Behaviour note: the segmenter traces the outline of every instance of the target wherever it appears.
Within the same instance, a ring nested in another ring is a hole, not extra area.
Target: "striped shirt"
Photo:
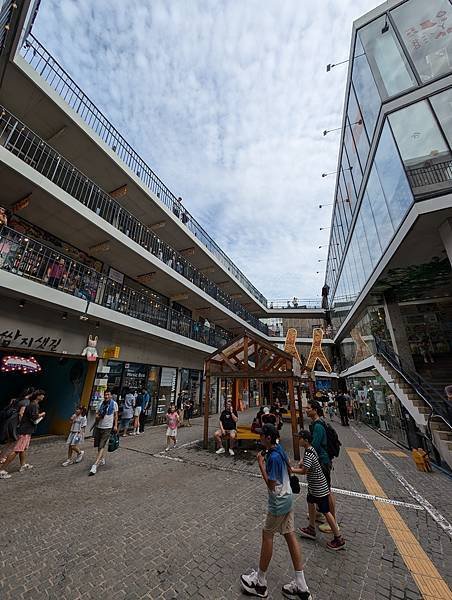
[[[307,474],[308,492],[313,496],[319,498],[329,495],[330,491],[327,481],[320,464],[318,454],[312,446],[306,449],[305,450],[303,461],[303,465],[307,470]]]

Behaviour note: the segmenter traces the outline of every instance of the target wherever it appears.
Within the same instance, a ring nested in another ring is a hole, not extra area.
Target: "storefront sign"
[[[110,279],[120,284],[123,284],[124,280],[124,274],[110,267],[108,275]]]
[[[109,346],[111,347],[106,347],[103,351],[103,355],[101,356],[105,359],[118,359],[120,356],[120,346]]]
[[[37,350],[45,350],[55,352],[62,341],[61,338],[54,338],[41,336],[37,338],[32,337],[26,334],[22,334],[20,329],[8,329],[0,332],[0,346],[5,347],[30,348]]]
[[[37,361],[34,357],[9,356],[5,356],[2,358],[0,370],[3,372],[21,372],[25,374],[30,373],[37,373],[41,371],[41,367]]]

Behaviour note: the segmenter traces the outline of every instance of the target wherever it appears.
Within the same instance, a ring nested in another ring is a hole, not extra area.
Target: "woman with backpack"
[[[13,447],[11,452],[3,464],[3,468],[0,472],[0,479],[9,479],[11,476],[5,468],[13,461],[16,456],[19,456],[20,464],[19,472],[21,473],[34,467],[30,464],[26,462],[26,453],[30,444],[32,435],[36,430],[36,426],[45,416],[46,412],[40,412],[39,403],[44,400],[45,394],[44,390],[35,390],[31,395],[29,399],[29,404],[24,409],[23,414],[18,429],[18,437]]]
[[[6,444],[5,448],[0,452],[0,465],[6,461],[6,459],[11,452],[13,446],[18,438],[17,429],[26,407],[29,404],[31,395],[34,391],[34,387],[29,387],[24,389],[21,395],[17,398],[13,398],[5,409],[3,409],[0,419],[0,443]]]

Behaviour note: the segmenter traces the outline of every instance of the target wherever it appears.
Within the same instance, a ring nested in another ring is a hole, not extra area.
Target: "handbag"
[[[73,438],[72,440],[72,444],[74,445],[78,445],[80,444],[82,440],[82,437],[79,431]]]
[[[112,432],[110,435],[108,445],[108,452],[112,452],[116,451],[119,447],[120,442],[119,437],[120,436],[116,433]]]
[[[286,461],[289,477],[290,486],[293,494],[299,494],[301,490],[301,487],[299,479],[296,475],[292,474],[290,465],[288,461]]]

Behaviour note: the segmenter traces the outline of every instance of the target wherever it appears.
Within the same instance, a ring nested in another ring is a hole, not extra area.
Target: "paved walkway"
[[[0,543],[0,600],[39,599],[65,600],[94,599],[192,599],[229,600],[243,597],[238,584],[239,574],[256,565],[260,544],[260,533],[267,495],[258,474],[253,451],[240,452],[234,457],[205,452],[195,442],[202,438],[202,421],[197,418],[193,427],[180,430],[179,448],[164,454],[164,427],[148,428],[143,436],[123,438],[120,451],[108,456],[108,464],[94,477],[87,476],[94,452],[87,441],[87,461],[64,469],[60,465],[65,456],[64,440],[34,443],[29,454],[35,470],[22,474],[14,472],[12,479],[0,481],[2,520]],[[347,541],[347,551],[332,553],[325,550],[328,537],[320,534],[317,542],[301,541],[306,567],[306,577],[315,599],[414,600],[421,598],[452,598],[452,540],[446,524],[452,520],[452,480],[440,473],[426,474],[416,471],[410,457],[375,432],[354,422],[349,429],[336,424],[343,446],[333,474],[340,526]],[[270,598],[281,598],[280,586],[293,578],[284,542],[278,538],[269,573]],[[297,526],[306,522],[305,487],[295,505]],[[283,428],[283,443],[290,449],[288,424]],[[419,494],[403,485],[404,477]]]

